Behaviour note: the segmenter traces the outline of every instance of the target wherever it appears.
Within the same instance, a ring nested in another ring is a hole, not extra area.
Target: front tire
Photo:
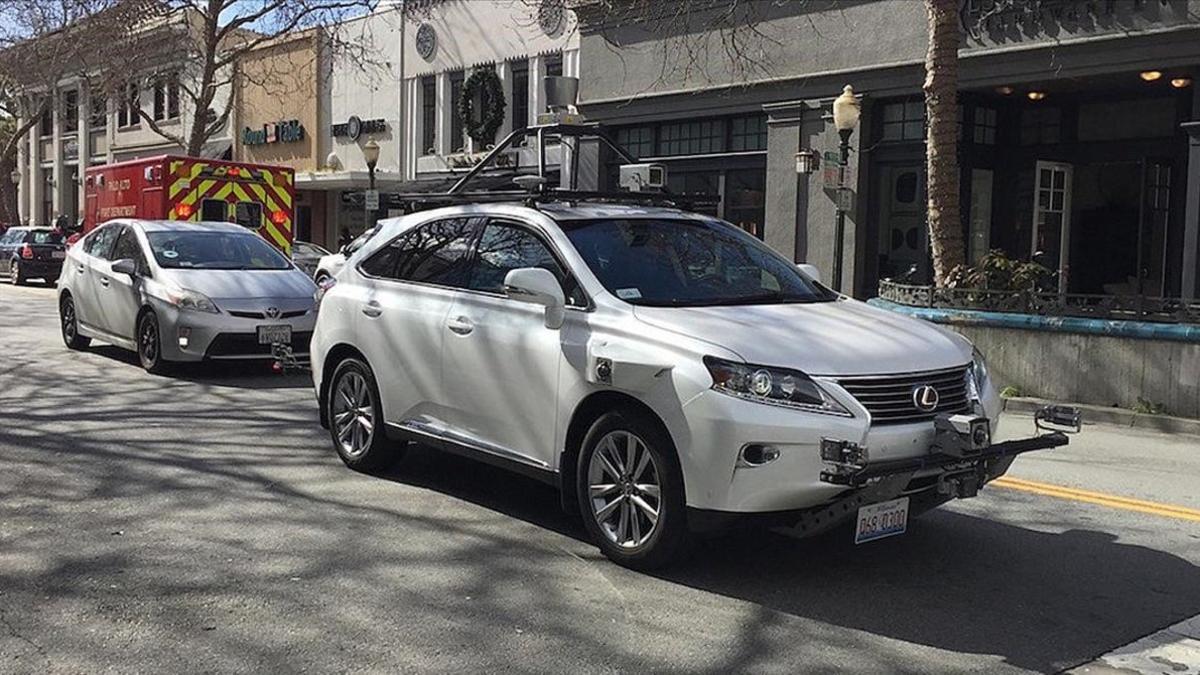
[[[78,320],[73,298],[70,294],[65,294],[60,301],[60,319],[61,331],[64,343],[69,349],[76,350],[86,349],[90,345],[91,339],[79,334]]]
[[[10,264],[10,276],[9,280],[12,285],[17,286],[24,284],[26,279],[22,270],[21,269],[19,260],[13,259]]]
[[[394,464],[403,455],[403,449],[393,444],[386,437],[378,387],[372,371],[366,363],[356,358],[349,358],[340,362],[331,377],[326,411],[333,444],[339,456],[347,466],[357,471],[370,473],[382,470]]]
[[[585,526],[603,553],[617,564],[639,570],[650,570],[679,561],[686,555],[691,539],[687,524],[683,479],[671,440],[655,419],[635,409],[620,409],[605,414],[595,421],[585,437],[578,461],[576,491]]]
[[[161,347],[161,338],[157,316],[154,311],[148,310],[142,314],[138,320],[137,331],[137,348],[140,364],[147,372],[157,375],[165,374],[168,369],[167,362],[163,359]]]

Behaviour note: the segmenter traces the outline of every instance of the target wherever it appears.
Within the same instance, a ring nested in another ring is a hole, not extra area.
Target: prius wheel
[[[91,342],[90,338],[80,335],[78,327],[78,321],[72,296],[65,293],[60,302],[60,316],[62,337],[66,346],[70,349],[78,350],[87,348]]]
[[[162,356],[159,324],[156,314],[152,311],[146,311],[139,319],[137,329],[137,349],[140,363],[145,370],[153,374],[162,374],[166,372],[167,365]]]
[[[22,285],[25,281],[25,277],[19,262],[17,260],[13,260],[10,264],[10,273],[9,280],[12,285]]]
[[[618,410],[604,415],[595,422],[586,436],[579,459],[577,492],[586,527],[605,555],[618,564],[637,569],[653,569],[679,560],[686,552],[690,540],[686,519],[682,476],[670,439],[657,423],[636,410]]]
[[[360,360],[351,358],[343,361],[338,365],[331,379],[327,404],[327,411],[333,443],[340,457],[347,466],[358,471],[369,472],[385,469],[401,457],[401,450],[388,440],[384,431],[382,410],[376,381],[369,366]]]

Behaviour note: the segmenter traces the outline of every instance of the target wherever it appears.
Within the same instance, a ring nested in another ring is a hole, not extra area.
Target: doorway
[[[927,283],[931,277],[926,218],[926,191],[924,167],[920,162],[879,166],[879,193],[882,197],[879,203],[879,264],[878,277],[909,283]]]
[[[1070,253],[1071,207],[1073,165],[1039,160],[1036,164],[1035,200],[1034,204],[1032,242],[1033,259],[1057,273],[1058,293],[1067,293],[1070,276]]]

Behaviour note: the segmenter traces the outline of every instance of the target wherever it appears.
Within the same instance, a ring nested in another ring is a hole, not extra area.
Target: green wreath
[[[494,141],[496,133],[503,123],[506,107],[502,83],[494,68],[476,69],[465,82],[457,104],[457,113],[469,137],[480,143],[489,143]],[[475,120],[476,96],[480,102],[479,120]]]

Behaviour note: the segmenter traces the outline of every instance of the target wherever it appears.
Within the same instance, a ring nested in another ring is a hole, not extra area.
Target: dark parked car
[[[298,241],[294,241],[292,249],[292,260],[294,264],[311,278],[315,276],[319,262],[325,256],[331,254],[327,250],[310,242]]]
[[[41,278],[48,284],[56,283],[62,270],[65,257],[66,246],[61,232],[47,227],[12,227],[0,237],[0,273],[6,274],[13,284],[19,285],[32,278]]]

